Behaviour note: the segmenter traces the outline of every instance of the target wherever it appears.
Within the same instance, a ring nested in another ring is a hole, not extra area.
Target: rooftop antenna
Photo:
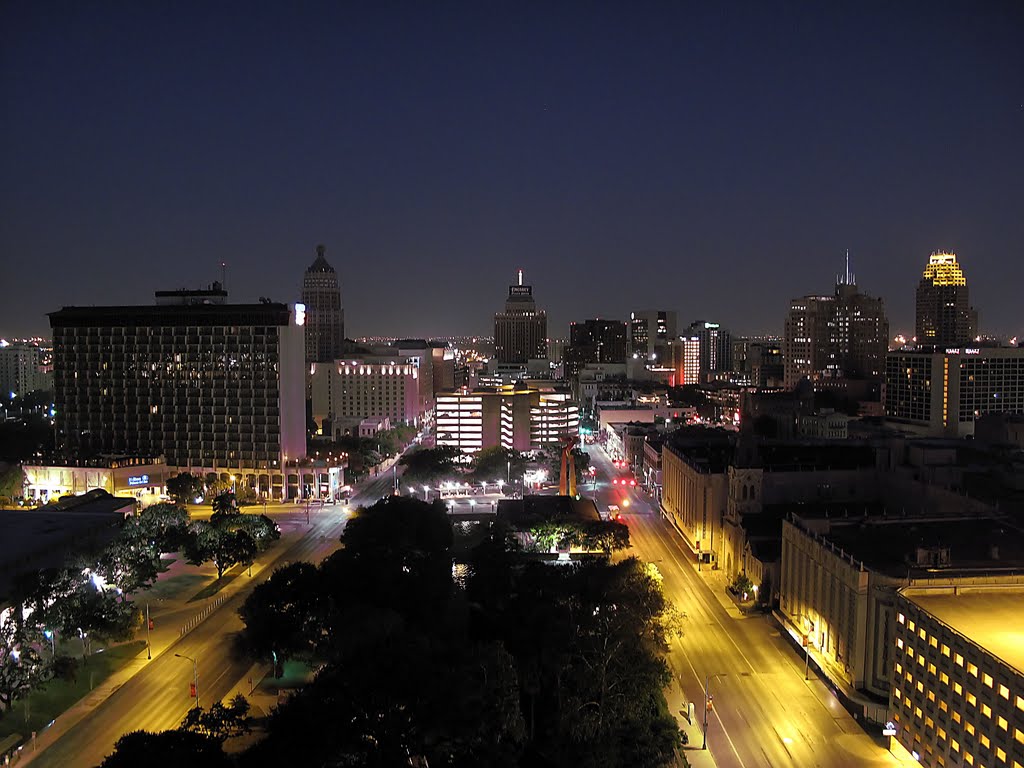
[[[523,269],[521,268],[519,269],[518,270],[518,285],[521,286],[523,285]]]
[[[221,286],[222,290],[226,290],[226,262],[221,261],[220,264],[222,275]]]
[[[846,252],[846,284],[849,285],[851,284],[849,262],[849,250],[847,247]]]

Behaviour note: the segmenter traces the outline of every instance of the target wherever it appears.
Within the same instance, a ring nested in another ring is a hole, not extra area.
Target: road
[[[198,663],[200,705],[206,706],[226,696],[245,676],[251,665],[251,660],[237,659],[232,652],[232,639],[243,627],[237,611],[253,587],[270,577],[273,567],[265,567],[236,593],[190,632],[158,654],[137,673],[44,751],[32,756],[32,768],[90,768],[98,765],[113,749],[115,743],[124,733],[136,730],[158,731],[177,727],[194,701],[190,696],[189,686],[193,671],[191,661],[174,656],[178,654],[196,659]],[[282,542],[266,555],[273,565],[299,560],[318,561],[336,549],[348,515],[343,506],[337,505],[311,510],[308,525],[304,505],[280,504],[268,506],[267,512],[282,527]],[[364,484],[352,504],[371,504],[392,489],[391,473]]]
[[[685,615],[683,637],[672,642],[668,661],[686,700],[694,702],[697,719],[703,719],[704,691],[707,678],[714,706],[708,717],[707,743],[719,768],[743,768],[791,766],[822,768],[892,766],[901,764],[885,749],[868,736],[818,678],[805,681],[803,664],[769,618],[740,616],[724,594],[716,595],[705,576],[697,573],[694,556],[648,496],[640,490],[610,484],[611,479],[626,476],[628,471],[614,467],[606,453],[596,444],[585,448],[598,471],[596,489],[589,482],[580,489],[586,495],[593,495],[602,511],[610,504],[618,504],[631,533],[632,553],[659,566],[666,594]]]

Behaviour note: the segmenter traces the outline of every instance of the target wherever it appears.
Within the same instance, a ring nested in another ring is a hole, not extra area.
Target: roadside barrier
[[[226,601],[228,595],[221,595],[205,607],[201,612],[197,614],[185,624],[180,629],[179,637],[183,637],[211,614],[215,610]]]

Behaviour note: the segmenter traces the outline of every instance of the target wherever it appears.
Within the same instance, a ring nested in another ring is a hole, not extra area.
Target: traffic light
[[[195,682],[190,682],[190,698],[196,698],[197,694],[196,686]]]
[[[154,622],[151,618],[148,623],[148,626],[149,630],[153,630],[155,626]]]
[[[706,700],[706,707],[708,712],[713,712],[713,697],[709,695]]]

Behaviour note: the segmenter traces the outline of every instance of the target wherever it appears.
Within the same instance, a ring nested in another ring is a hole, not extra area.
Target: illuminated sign
[[[524,295],[528,296],[532,295],[532,286],[513,285],[515,286],[510,286],[509,291],[509,296],[520,295]]]
[[[306,312],[306,306],[302,303],[297,303],[294,305],[295,309],[295,324],[298,326],[303,326],[305,322]]]
[[[976,355],[980,354],[981,349],[977,348],[964,348],[964,354],[969,355]]]
[[[882,736],[895,736],[897,732],[895,724],[891,720],[885,724],[885,726],[882,731]]]
[[[128,483],[129,487],[146,486],[149,484],[149,478],[148,474],[143,474],[136,476],[130,476],[128,479]]]

